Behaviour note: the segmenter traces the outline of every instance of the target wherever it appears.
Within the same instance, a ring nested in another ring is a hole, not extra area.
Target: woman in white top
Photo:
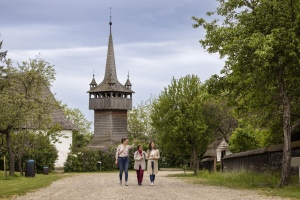
[[[155,145],[154,142],[150,142],[149,145],[149,150],[147,151],[146,158],[148,159],[147,166],[147,172],[150,176],[151,186],[155,185],[154,184],[155,178],[155,174],[159,173],[158,172],[158,159],[160,158],[160,154],[158,149],[155,149]]]
[[[128,145],[128,139],[126,138],[122,138],[121,141],[122,144],[121,144],[117,147],[115,164],[118,165],[119,169],[119,175],[120,185],[122,185],[122,175],[124,170],[125,176],[125,185],[128,186],[127,182],[128,180],[128,175],[129,157],[128,159],[129,154],[129,150],[134,147],[134,144],[130,145]]]

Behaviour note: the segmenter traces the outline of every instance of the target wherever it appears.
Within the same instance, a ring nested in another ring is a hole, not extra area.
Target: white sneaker
[[[155,183],[151,182],[151,186],[155,185],[153,184]]]
[[[125,186],[128,186],[127,182],[125,182]]]

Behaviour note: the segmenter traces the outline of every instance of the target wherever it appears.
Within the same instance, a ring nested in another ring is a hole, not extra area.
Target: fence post
[[[214,164],[213,169],[215,173],[216,171],[216,157],[214,157]]]

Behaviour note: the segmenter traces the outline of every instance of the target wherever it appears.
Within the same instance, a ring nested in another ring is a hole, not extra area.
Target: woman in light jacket
[[[134,161],[135,159],[134,167],[135,171],[136,169],[138,185],[141,186],[142,186],[142,183],[144,171],[146,169],[146,165],[145,158],[146,158],[145,153],[142,149],[142,145],[138,145],[137,147],[137,151],[134,154]]]
[[[146,154],[146,159],[148,160],[147,165],[147,172],[150,176],[151,186],[155,185],[154,184],[155,178],[155,174],[159,173],[158,172],[158,159],[160,158],[160,154],[158,149],[155,149],[155,145],[154,142],[150,142],[149,145],[149,149]]]

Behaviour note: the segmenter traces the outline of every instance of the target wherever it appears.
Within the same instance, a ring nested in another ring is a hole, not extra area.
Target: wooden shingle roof
[[[247,156],[269,152],[282,151],[283,149],[283,144],[277,144],[267,147],[261,148],[248,151],[236,153],[228,155],[227,155],[223,158],[229,158],[238,157]],[[291,149],[300,148],[300,141],[295,141],[291,143]]]
[[[118,80],[117,77],[115,61],[114,51],[112,35],[110,32],[109,38],[107,56],[106,65],[104,78],[102,82],[97,86],[89,90],[88,93],[101,92],[107,92],[112,91],[129,93],[133,93],[135,92],[130,89],[132,88],[126,88],[125,85],[121,84]]]
[[[66,116],[63,112],[61,108],[56,108],[52,111],[51,115],[52,119],[52,123],[55,124],[60,124],[63,130],[71,130],[76,129],[76,127]],[[53,102],[56,101],[56,100],[54,96],[48,87],[45,87],[44,94],[46,96],[52,100]]]

